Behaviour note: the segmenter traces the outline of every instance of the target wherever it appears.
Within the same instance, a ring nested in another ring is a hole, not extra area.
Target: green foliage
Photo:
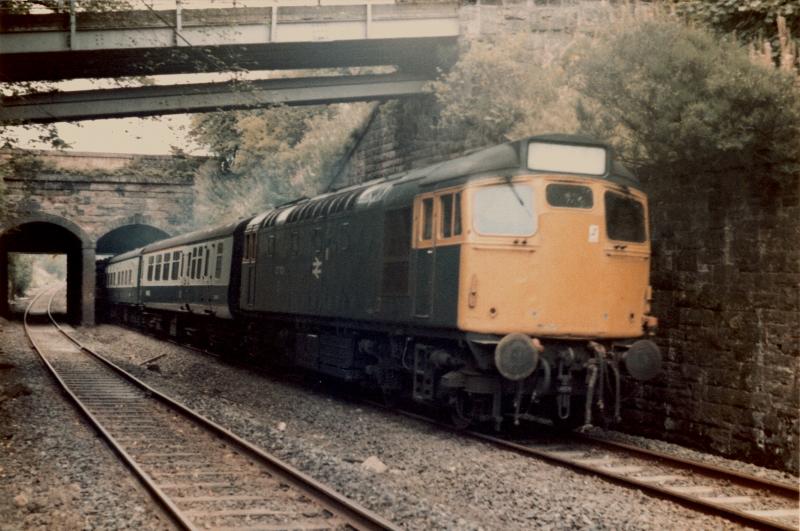
[[[26,14],[40,10],[46,10],[54,12],[69,12],[70,6],[70,0],[2,0],[0,3],[0,10],[14,14]],[[106,12],[120,10],[129,9],[133,6],[132,2],[124,0],[76,0],[75,5],[76,11],[87,12]]]
[[[303,107],[280,107],[249,111],[224,112],[200,115],[194,117],[192,135],[198,143],[208,146],[220,162],[217,172],[205,167],[196,180],[198,192],[194,215],[199,223],[230,221],[301,196],[312,196],[324,191],[330,185],[334,166],[345,153],[352,142],[354,132],[361,127],[371,108],[369,104],[342,104],[338,105]]]
[[[19,297],[24,296],[31,284],[33,272],[33,256],[15,253],[9,253],[9,294],[13,297]]]
[[[563,48],[545,45],[535,34],[513,34],[492,42],[474,41],[450,71],[431,85],[441,109],[439,134],[447,138],[461,138],[467,146],[485,145],[532,134],[556,131],[567,132],[577,129],[573,108],[574,94],[566,84],[565,74],[558,61]]]
[[[796,0],[675,0],[676,12],[689,20],[707,25],[716,31],[727,34],[735,34],[744,42],[751,42],[764,38],[771,40],[774,49],[778,50],[778,40],[777,19],[780,15],[786,19],[788,28],[795,37],[800,36],[800,6]]]
[[[620,32],[612,32],[575,48],[569,62],[573,85],[581,95],[578,115],[583,131],[612,141],[624,158],[635,165],[658,168],[666,174],[687,173],[712,170],[770,168],[787,170],[797,163],[800,134],[800,104],[793,76],[752,63],[743,49],[732,43],[721,41],[704,30],[689,28],[678,22],[643,22]]]
[[[13,176],[18,177],[32,177],[48,169],[53,169],[34,153],[23,151],[8,152],[8,155],[0,159],[0,177],[4,178]]]

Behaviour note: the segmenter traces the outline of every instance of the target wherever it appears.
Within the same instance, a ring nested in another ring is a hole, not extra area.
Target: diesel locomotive
[[[543,416],[560,425],[572,426],[619,418],[623,367],[634,379],[647,380],[660,373],[661,354],[650,339],[658,322],[650,313],[648,203],[639,181],[614,158],[611,148],[599,142],[570,134],[531,137],[469,153],[445,162],[283,205],[236,223],[166,239],[109,259],[100,275],[109,314],[122,321],[159,330],[173,336],[215,343],[270,361],[286,362],[358,385],[377,388],[387,397],[404,397],[448,410],[456,424],[493,423]]]

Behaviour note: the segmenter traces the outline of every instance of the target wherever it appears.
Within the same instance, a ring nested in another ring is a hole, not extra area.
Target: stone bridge
[[[68,313],[73,321],[88,324],[94,324],[95,262],[97,255],[116,254],[185,230],[192,219],[194,172],[171,156],[148,156],[70,152],[5,151],[1,153],[5,185],[3,216],[0,223],[0,312],[8,315],[8,252],[65,254],[67,258],[68,293]],[[199,164],[203,160],[191,160]]]

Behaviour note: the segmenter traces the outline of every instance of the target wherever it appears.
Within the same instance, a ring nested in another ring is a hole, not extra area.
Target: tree
[[[45,10],[57,13],[70,12],[70,0],[0,0],[0,10],[12,14],[27,14],[35,10]],[[77,11],[88,12],[106,12],[129,8],[133,5],[128,0],[75,0],[74,4]]]
[[[12,297],[20,297],[24,296],[31,283],[33,271],[32,272],[33,257],[30,255],[25,255],[14,253],[9,253],[9,292]]]
[[[797,50],[800,34],[800,7],[795,0],[675,0],[676,12],[687,20],[700,23],[723,35],[734,35],[744,44],[756,43],[763,40],[769,42],[775,63],[779,64],[786,59],[790,39],[793,49],[791,60],[797,68]],[[783,19],[783,30],[781,30],[780,19]]]
[[[202,220],[229,221],[302,196],[313,196],[327,189],[331,183],[333,167],[346,152],[353,139],[353,134],[364,122],[371,108],[368,103],[302,107],[278,107],[248,111],[236,111],[197,115],[194,119],[191,133],[197,142],[208,147],[219,161],[218,171],[211,171],[206,167],[197,180],[198,196],[195,207],[195,216]]]
[[[747,169],[766,168],[790,171],[797,167],[800,150],[800,100],[793,75],[752,63],[742,46],[715,37],[706,31],[669,21],[651,21],[617,32],[612,32],[574,49],[568,62],[572,84],[581,95],[578,115],[583,131],[612,141],[624,158],[634,165],[665,169],[673,173],[732,168]]]
[[[440,106],[440,135],[450,138],[461,138],[466,146],[478,146],[502,142],[508,139],[532,134],[557,131],[562,132],[574,131],[577,127],[573,108],[574,94],[568,85],[559,61],[565,47],[563,44],[547,45],[531,34],[512,34],[493,42],[473,41],[448,73],[432,84],[432,89]]]

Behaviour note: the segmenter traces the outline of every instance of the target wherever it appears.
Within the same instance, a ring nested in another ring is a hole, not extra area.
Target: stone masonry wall
[[[624,429],[787,470],[798,472],[800,425],[800,182],[797,177],[781,182],[766,176],[753,176],[745,182],[727,175],[712,175],[661,183],[643,178],[650,199],[653,246],[652,279],[654,290],[653,313],[661,320],[657,340],[665,357],[664,375],[640,387],[630,381],[633,396],[624,403]],[[431,163],[448,150],[423,142],[401,117],[425,111],[410,102],[394,102],[380,107],[340,177],[338,185],[360,182]],[[470,39],[500,31],[526,30],[562,34],[589,19],[602,22],[604,12],[578,9],[582,3],[569,2],[562,6],[536,6],[531,3],[499,6],[473,6],[462,8],[464,32]]]
[[[59,216],[78,225],[95,241],[105,233],[119,226],[134,223],[148,224],[172,234],[179,232],[192,220],[193,196],[193,173],[169,171],[176,166],[170,156],[144,156],[67,152],[30,152],[5,152],[0,156],[17,158],[4,179],[5,186],[4,209],[9,218],[18,219],[42,213]]]
[[[642,388],[628,410],[629,428],[778,468],[797,471],[800,404],[800,177],[779,180],[757,175],[741,181],[730,175],[709,175],[663,182],[643,180],[650,197],[653,249],[652,282],[654,290],[653,313],[661,319],[658,340],[666,359],[664,376]]]

